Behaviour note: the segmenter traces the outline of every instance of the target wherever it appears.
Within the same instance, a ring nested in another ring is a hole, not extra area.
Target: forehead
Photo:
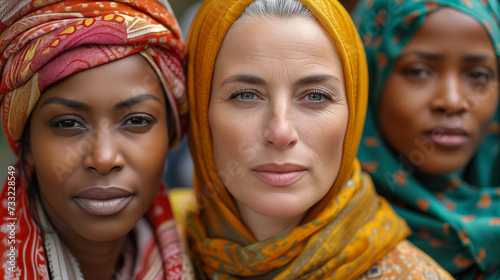
[[[52,85],[46,89],[41,97],[39,102],[52,97],[60,97],[67,98],[84,102],[90,105],[93,103],[101,105],[106,104],[112,104],[116,102],[130,97],[136,94],[147,93],[155,95],[159,100],[164,100],[163,88],[152,66],[139,54],[136,54],[112,61],[96,67],[87,69],[76,73]]]
[[[337,76],[342,77],[342,65],[334,43],[324,28],[314,19],[298,16],[287,18],[283,18],[255,16],[242,16],[233,26],[227,34],[222,44],[217,57],[215,66],[216,70],[227,70],[244,65],[248,67],[256,66],[264,68],[266,64],[270,66],[277,63],[285,64],[289,67],[301,68],[322,67],[337,72]]]
[[[489,47],[493,52],[493,45],[488,33],[481,23],[477,21],[474,17],[454,9],[446,7],[444,7],[427,15],[423,24],[415,34],[407,47],[414,45],[426,46],[436,48],[442,47],[447,49],[452,48],[467,48],[473,50],[478,46]],[[457,42],[467,42],[466,47],[462,43],[458,44]]]

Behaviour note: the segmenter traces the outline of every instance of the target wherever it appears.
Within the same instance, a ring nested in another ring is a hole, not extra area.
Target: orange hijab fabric
[[[310,209],[300,226],[285,234],[258,242],[244,224],[233,199],[222,183],[215,166],[210,126],[208,120],[208,111],[213,70],[216,57],[226,33],[252,0],[205,0],[193,22],[188,39],[188,91],[190,111],[190,125],[188,133],[195,168],[194,181],[198,211],[187,216],[187,228],[193,251],[199,258],[199,263],[208,279],[232,279],[243,277],[255,277],[261,279],[318,279],[332,277],[340,279],[356,279],[408,235],[409,231],[404,221],[397,217],[386,201],[376,195],[370,179],[361,172],[356,154],[362,131],[367,106],[368,82],[366,61],[363,46],[349,15],[336,0],[300,0],[311,11],[332,38],[342,62],[349,110],[349,117],[343,150],[342,163],[338,176],[327,195]]]

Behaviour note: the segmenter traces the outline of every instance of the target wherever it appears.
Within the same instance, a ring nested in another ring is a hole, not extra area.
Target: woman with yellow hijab
[[[404,240],[410,232],[404,221],[397,216],[387,202],[375,193],[371,179],[361,171],[356,155],[365,116],[367,100],[367,70],[363,47],[348,14],[336,0],[269,1],[265,0],[205,0],[194,20],[188,38],[188,88],[190,111],[189,139],[195,167],[194,182],[198,210],[188,214],[186,223],[192,251],[201,277],[211,279],[381,279],[393,277],[420,279],[452,279],[433,260]]]

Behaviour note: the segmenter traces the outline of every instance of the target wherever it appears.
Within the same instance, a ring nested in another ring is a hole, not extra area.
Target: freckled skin
[[[380,107],[379,123],[382,135],[397,153],[403,156],[419,170],[430,174],[444,174],[460,170],[468,163],[487,133],[488,125],[494,115],[498,102],[498,68],[496,55],[490,37],[480,23],[470,16],[449,8],[443,8],[430,14],[396,61],[393,72],[388,79],[384,89]],[[427,133],[434,128],[450,124],[467,132],[468,140],[464,145],[454,148],[441,147],[432,142]]]
[[[213,140],[215,163],[228,191],[233,195],[244,221],[259,240],[288,231],[297,225],[308,210],[326,194],[336,179],[340,166],[343,144],[348,118],[348,110],[342,66],[334,45],[322,27],[314,20],[301,17],[286,19],[245,17],[236,22],[225,38],[215,64],[209,109],[209,119]],[[306,170],[300,179],[287,186],[274,186],[259,179],[255,172],[255,167],[269,163],[291,163],[301,166]]]
[[[108,279],[116,264],[126,236],[150,206],[160,187],[164,169],[164,162],[168,149],[167,107],[162,87],[153,69],[141,55],[136,54],[97,67],[84,70],[54,84],[44,92],[31,115],[30,124],[30,137],[25,160],[35,167],[43,206],[51,222],[79,262],[86,279]],[[73,199],[78,193],[93,187],[108,187],[112,186],[126,190],[133,194],[129,203],[119,213],[109,216],[97,216],[88,213]],[[138,102],[124,106],[123,101],[134,99]],[[70,104],[84,104],[79,107]]]

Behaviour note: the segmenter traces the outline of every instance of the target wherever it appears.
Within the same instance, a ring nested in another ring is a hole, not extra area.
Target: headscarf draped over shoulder
[[[356,155],[365,117],[367,98],[367,69],[363,47],[349,15],[336,0],[300,0],[311,11],[332,38],[341,60],[344,73],[349,112],[349,117],[343,150],[341,167],[337,178],[327,195],[311,208],[301,225],[286,234],[258,242],[243,222],[233,199],[222,183],[215,166],[208,112],[212,78],[216,57],[225,35],[252,0],[205,0],[194,20],[188,38],[188,92],[190,105],[190,123],[188,135],[195,168],[194,185],[199,211],[187,216],[188,232],[192,242],[194,254],[198,255],[205,275],[215,279],[231,279],[243,277],[257,277],[261,279],[317,279],[330,276],[339,279],[352,279],[358,277],[408,235],[408,230],[404,222],[396,216],[385,200],[378,197],[375,193],[370,179],[362,174]]]
[[[77,72],[137,53],[141,54],[151,65],[161,81],[169,106],[171,125],[170,134],[170,145],[175,145],[183,137],[187,116],[187,101],[185,91],[185,76],[181,65],[185,50],[177,22],[166,0],[117,0],[113,1],[53,0],[25,0],[21,1],[0,1],[0,67],[1,79],[0,88],[1,114],[3,129],[14,154],[19,155],[19,143],[30,115],[40,96],[48,86]],[[2,268],[0,272],[0,279],[53,279],[82,279],[77,266],[61,255],[61,246],[51,249],[44,246],[48,241],[42,238],[40,230],[31,215],[27,192],[27,182],[18,165],[9,168],[8,179],[4,185],[0,198],[3,204],[0,208],[1,226],[4,236],[0,244]],[[180,246],[166,188],[163,184],[146,215],[148,222],[140,221],[142,225],[134,229],[137,239],[132,279],[181,279],[183,266]],[[34,210],[39,216],[44,214]],[[54,233],[44,232],[49,235]]]
[[[401,53],[425,21],[427,15],[443,7],[448,7],[469,15],[482,25],[489,35],[498,60],[500,53],[500,31],[499,27],[500,3],[496,0],[437,0],[411,1],[389,0],[366,0],[359,3],[352,16],[366,49],[370,81],[369,100],[366,123],[358,155],[364,170],[368,171],[372,177],[378,193],[389,199],[398,213],[408,222],[413,233],[408,239],[436,260],[453,275],[461,279],[475,279],[480,276],[484,279],[500,279],[500,179],[499,171],[500,165],[500,118],[498,110],[490,126],[490,133],[482,144],[465,170],[441,176],[420,173],[404,158],[395,154],[379,133],[377,119],[384,86],[393,69],[395,60]],[[424,156],[431,149],[423,145],[417,156]]]

